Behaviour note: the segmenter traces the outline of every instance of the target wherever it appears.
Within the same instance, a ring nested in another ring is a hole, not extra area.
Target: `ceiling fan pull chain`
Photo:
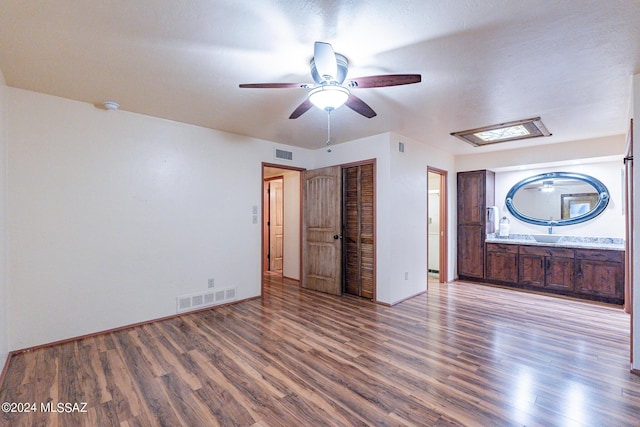
[[[327,139],[326,143],[327,147],[327,152],[329,153],[332,151],[330,147],[331,141],[331,110],[327,109],[328,117],[328,121],[327,130],[328,128],[327,135]]]

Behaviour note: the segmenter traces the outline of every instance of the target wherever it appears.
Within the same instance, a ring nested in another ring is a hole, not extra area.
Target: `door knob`
[[[333,237],[334,240],[342,239],[342,236],[337,234],[336,233]]]

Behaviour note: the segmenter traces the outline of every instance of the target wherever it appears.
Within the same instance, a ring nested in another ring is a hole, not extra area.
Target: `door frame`
[[[428,225],[428,215],[429,211],[428,200],[428,173],[433,173],[440,176],[440,181],[439,214],[440,215],[439,264],[439,283],[446,283],[449,281],[448,274],[448,242],[449,238],[448,233],[448,205],[447,201],[448,197],[448,171],[429,166],[427,168],[427,216],[426,220]],[[428,232],[427,234],[427,278],[428,276]]]
[[[624,309],[630,316],[630,362],[633,367],[634,357],[634,307],[633,303],[634,279],[634,214],[634,170],[633,166],[634,154],[634,119],[631,117],[629,130],[627,136],[627,140],[624,161],[625,193],[624,198],[625,220],[625,284]]]
[[[268,239],[265,238],[265,233],[268,232],[265,225],[265,210],[269,203],[267,192],[265,190],[265,168],[274,168],[289,171],[294,171],[299,172],[300,188],[300,200],[302,200],[302,171],[307,170],[303,168],[266,162],[261,162],[261,175],[260,190],[262,195],[261,202],[261,212],[262,220],[260,221],[261,225],[261,271],[261,276],[260,280],[261,284],[261,297],[263,294],[265,282],[264,277],[265,271],[268,271],[268,264],[266,264],[266,255],[268,252]],[[299,247],[299,268],[298,277],[302,278],[302,239],[299,239],[298,243]],[[302,202],[299,206],[299,235],[302,236]],[[300,283],[300,278],[298,281],[298,286]]]
[[[301,286],[302,276],[303,272],[302,257],[303,207],[302,203],[303,181],[302,173],[306,168],[297,167],[267,162],[261,162],[261,179],[260,186],[262,195],[261,206],[262,217],[261,226],[261,296],[263,296],[265,283],[264,276],[266,265],[266,254],[269,249],[264,246],[269,242],[265,237],[265,224],[264,219],[266,206],[268,206],[268,198],[264,189],[265,173],[265,168],[275,168],[279,169],[299,172],[300,185],[299,226],[299,259],[298,286]],[[374,168],[374,180],[373,184],[374,192],[374,245],[373,302],[377,301],[377,195],[377,159],[373,158],[360,161],[352,162],[338,165],[343,168],[367,164],[373,164]]]

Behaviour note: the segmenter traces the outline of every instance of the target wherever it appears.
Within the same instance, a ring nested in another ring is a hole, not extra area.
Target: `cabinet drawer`
[[[574,258],[574,249],[562,248],[551,247],[543,246],[520,246],[519,253],[525,255],[532,255],[548,257]]]
[[[607,262],[622,263],[624,262],[624,251],[612,250],[584,249],[575,249],[575,255],[576,259],[581,260],[591,260]]]
[[[494,243],[487,243],[486,247],[488,252],[512,253],[518,253],[518,245],[514,244]]]

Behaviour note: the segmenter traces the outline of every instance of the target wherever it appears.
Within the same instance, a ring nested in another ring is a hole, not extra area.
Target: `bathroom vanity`
[[[495,217],[490,208],[494,200],[494,172],[482,170],[458,173],[458,278],[468,280],[616,304],[624,304],[625,290],[624,240],[620,238],[565,236],[557,234],[558,227],[590,221],[602,213],[608,205],[610,195],[605,185],[591,176],[569,172],[553,172],[533,176],[516,183],[507,194],[505,205],[513,220],[541,226],[541,235],[515,234],[500,236],[495,234]],[[540,210],[548,205],[552,210]]]
[[[566,236],[554,243],[539,243],[528,235],[513,235],[506,239],[489,234],[486,241],[485,275],[484,281],[491,283],[616,304],[624,304],[624,244],[621,239],[575,238]]]

